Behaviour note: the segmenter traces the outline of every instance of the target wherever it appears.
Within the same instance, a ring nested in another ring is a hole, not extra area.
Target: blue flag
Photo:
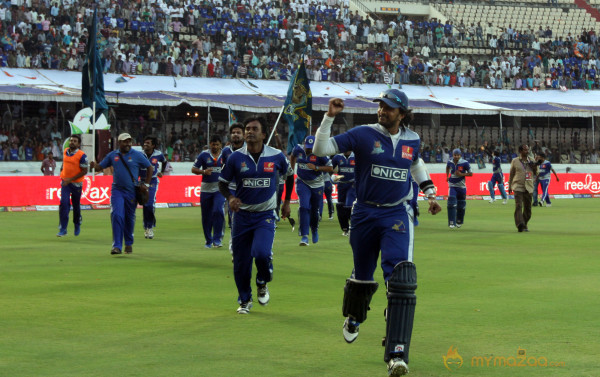
[[[103,81],[103,69],[101,59],[97,49],[97,16],[95,8],[94,12],[92,25],[89,31],[89,39],[87,56],[82,71],[82,101],[86,107],[93,108],[93,103],[96,102],[96,109],[95,120],[108,108],[105,97]]]
[[[229,126],[230,126],[234,123],[238,122],[238,119],[231,108],[230,106],[229,108]]]
[[[287,152],[290,153],[297,144],[301,144],[306,136],[312,115],[312,96],[309,85],[309,81],[307,75],[303,59],[290,83],[286,100],[284,104],[284,109],[283,114],[289,126],[289,135],[288,139]]]

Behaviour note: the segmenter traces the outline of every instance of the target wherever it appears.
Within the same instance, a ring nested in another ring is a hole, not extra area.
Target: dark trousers
[[[521,223],[526,229],[529,221],[531,217],[532,199],[532,195],[528,192],[520,192],[514,191],[515,206],[515,210],[514,214],[515,224],[518,228]]]
[[[61,199],[59,209],[59,215],[60,229],[66,231],[68,225],[70,208],[72,202],[73,214],[73,220],[74,224],[81,224],[81,214],[80,201],[82,193],[82,186],[77,186],[72,183],[61,187]]]

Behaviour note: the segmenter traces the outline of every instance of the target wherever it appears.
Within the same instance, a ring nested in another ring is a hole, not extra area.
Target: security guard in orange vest
[[[80,200],[82,192],[82,187],[84,178],[88,171],[88,162],[86,154],[79,148],[81,144],[81,135],[75,134],[69,138],[69,148],[66,148],[63,153],[63,164],[61,168],[61,200],[59,208],[59,213],[60,225],[57,237],[62,237],[67,235],[67,227],[69,219],[69,212],[72,203],[73,210],[74,234],[76,236],[80,235],[81,215]]]

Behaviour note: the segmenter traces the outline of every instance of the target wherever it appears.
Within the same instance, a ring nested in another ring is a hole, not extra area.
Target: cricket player
[[[462,158],[462,154],[461,149],[457,148],[453,150],[453,158],[447,162],[446,170],[446,174],[449,190],[447,205],[448,211],[448,224],[450,229],[459,228],[463,225],[466,207],[466,186],[465,177],[469,177],[473,175],[469,162]]]
[[[493,160],[493,173],[491,178],[488,182],[488,188],[491,198],[489,203],[495,203],[495,185],[497,184],[503,200],[503,204],[507,203],[508,196],[504,187],[504,178],[501,166],[501,159],[499,150],[493,152],[494,157]]]
[[[223,163],[224,165],[226,162],[228,157],[235,151],[245,146],[246,146],[244,138],[244,127],[243,123],[239,122],[235,122],[230,125],[229,131],[229,135],[230,145],[225,146],[222,151]],[[231,222],[232,212],[229,206],[227,201],[225,201],[227,206],[228,220],[229,228],[231,228]],[[229,186],[231,194],[235,193],[236,187],[235,182],[231,182]],[[233,255],[231,239],[230,237],[229,247],[230,253]]]
[[[333,204],[333,197],[332,199],[333,191],[333,183],[331,179],[331,174],[324,171],[323,176],[324,186],[323,191],[327,205],[329,217],[329,220],[333,220],[334,209]],[[322,218],[323,204],[321,204],[320,212],[320,218]]]
[[[202,175],[201,194],[200,200],[202,217],[202,223],[205,240],[205,248],[218,248],[222,247],[222,241],[224,234],[225,217],[224,206],[225,198],[219,191],[219,178],[223,164],[222,147],[221,139],[219,135],[213,135],[210,140],[209,147],[209,151],[201,152],[197,157],[191,171],[197,175]]]
[[[336,174],[334,178],[337,188],[338,198],[336,206],[338,221],[342,230],[342,236],[348,236],[349,230],[349,223],[352,205],[356,195],[352,195],[355,178],[355,169],[356,161],[354,155],[350,149],[344,153],[336,154],[332,159],[333,172]]]
[[[74,233],[77,237],[80,233],[82,219],[81,215],[80,198],[81,200],[83,182],[89,166],[86,154],[79,148],[81,145],[81,135],[75,134],[69,138],[69,147],[64,150],[63,155],[63,163],[61,169],[61,198],[59,208],[59,231],[56,237],[62,237],[67,235],[67,228],[69,220],[69,214],[72,203],[73,211]]]
[[[111,166],[113,167],[113,182],[111,190],[111,220],[113,240],[111,255],[122,254],[123,239],[125,242],[125,253],[130,255],[133,251],[132,246],[134,242],[134,233],[137,205],[135,188],[138,184],[141,189],[147,191],[154,173],[152,164],[142,152],[132,149],[132,137],[127,133],[123,133],[118,136],[119,149],[109,152],[100,163],[90,162],[90,168],[96,171],[101,171]],[[144,181],[138,183],[139,171],[146,167],[146,176]]]
[[[315,137],[311,135],[306,137],[304,142],[304,146],[298,145],[292,150],[290,161],[293,170],[297,164],[297,171],[296,190],[299,201],[299,224],[301,240],[299,246],[309,246],[309,241],[308,237],[310,229],[312,235],[312,244],[319,242],[318,226],[319,228],[320,210],[323,205],[324,172],[333,173],[333,168],[331,162],[328,157],[318,157],[312,153]]]
[[[158,191],[159,179],[162,177],[166,167],[166,159],[163,153],[156,149],[158,142],[157,136],[149,135],[144,138],[143,148],[145,156],[149,160],[153,167],[153,176],[150,181],[148,202],[143,207],[143,216],[144,234],[146,239],[154,239],[154,228],[156,227],[155,208],[156,196]],[[144,169],[140,169],[140,179],[145,180],[147,171]],[[161,166],[159,169],[159,163]]]
[[[345,318],[343,333],[346,342],[351,343],[356,340],[360,324],[366,320],[370,302],[378,286],[373,278],[380,252],[382,257],[380,263],[386,283],[388,303],[386,311],[386,328],[384,360],[387,364],[389,376],[397,377],[408,373],[409,350],[416,302],[416,266],[412,263],[414,242],[413,211],[410,202],[413,195],[411,176],[416,181],[429,200],[429,213],[436,214],[442,210],[437,202],[435,188],[423,161],[419,157],[420,137],[407,127],[413,117],[407,97],[401,90],[390,89],[383,92],[373,102],[379,102],[378,123],[356,127],[342,134],[330,138],[330,129],[336,115],[340,114],[344,107],[343,99],[335,98],[330,100],[328,110],[316,134],[314,153],[319,156],[327,156],[352,150],[356,158],[355,173],[355,182],[357,198],[352,210],[349,238],[354,257],[354,273],[346,282],[342,309]]]
[[[263,306],[269,304],[270,296],[267,285],[272,279],[273,270],[272,255],[272,247],[274,239],[276,218],[275,213],[279,176],[286,176],[285,198],[281,208],[281,218],[287,218],[290,213],[290,200],[293,187],[293,172],[288,161],[281,151],[264,144],[268,133],[265,118],[252,116],[244,121],[246,146],[237,150],[229,156],[219,179],[219,190],[228,202],[233,213],[231,235],[232,241],[234,277],[238,293],[238,314],[248,314],[253,304],[251,283],[253,259],[256,266],[256,279],[258,302]],[[236,183],[235,194],[230,193],[229,185],[232,181]]]
[[[551,162],[546,159],[546,154],[541,152],[536,156],[536,160],[539,167],[537,180],[534,186],[533,197],[533,206],[541,206],[545,201],[546,207],[551,207],[551,202],[548,191],[551,178],[551,173],[553,173],[555,177],[557,182],[559,182],[559,178],[556,172],[553,168]],[[538,203],[538,188],[541,184],[542,194],[541,198]]]

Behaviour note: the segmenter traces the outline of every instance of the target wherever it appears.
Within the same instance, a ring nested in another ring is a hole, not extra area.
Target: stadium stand
[[[102,52],[105,72],[134,74],[289,80],[303,50],[310,80],[323,81],[482,87],[493,89],[538,90],[600,89],[600,82],[597,34],[600,0],[452,1],[409,1],[401,4],[431,6],[430,15],[403,15],[396,12],[373,12],[375,2],[353,0],[211,1],[145,1],[101,0],[97,2],[100,26],[98,42]],[[0,67],[73,70],[78,71],[82,68],[89,36],[86,26],[90,24],[94,3],[89,0],[16,0],[0,2]],[[17,149],[34,148],[40,157],[49,140],[55,145],[62,139],[50,138],[48,130],[55,126],[64,130],[65,116],[59,113],[37,117],[15,117],[5,107],[0,140],[3,159],[10,158],[11,142],[17,141]],[[147,109],[118,117],[118,128],[130,130],[141,139],[146,133],[157,133],[180,160],[191,158],[204,144],[201,122],[169,121],[164,129],[146,127]],[[528,129],[510,128],[511,135],[501,135],[499,129],[488,128],[483,135],[472,128],[457,129],[448,125],[429,126],[417,125],[419,130],[434,150],[445,142],[450,149],[461,139],[466,149],[477,148],[483,140],[499,141],[509,145],[532,139]],[[560,151],[577,150],[579,155],[593,154],[587,129],[578,130],[578,140],[584,140],[577,148],[571,148],[574,139],[565,134],[566,129],[551,126],[534,135]],[[217,125],[216,132],[226,136],[226,126],[224,121]],[[377,5],[398,6],[397,2],[376,1]],[[30,129],[39,130],[33,136]]]

